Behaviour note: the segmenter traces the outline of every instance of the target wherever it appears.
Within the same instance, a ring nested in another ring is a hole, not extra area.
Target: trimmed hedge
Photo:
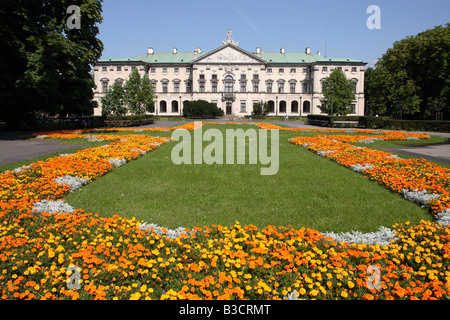
[[[152,124],[154,121],[154,117],[151,115],[131,115],[129,116],[107,116],[104,122],[107,127],[118,127],[139,126],[143,125]]]
[[[450,132],[450,121],[419,120],[399,120],[387,118],[375,117],[360,117],[359,123],[360,127],[372,129],[404,130],[407,131],[417,131],[440,132]]]
[[[372,129],[400,130],[409,131],[445,132],[450,132],[450,121],[417,120],[398,120],[385,117],[361,116],[340,116],[318,115],[308,115],[307,120],[310,125],[316,125],[330,127],[354,127]]]
[[[203,119],[219,117],[223,116],[224,114],[223,110],[217,107],[216,104],[211,103],[204,100],[196,100],[194,101],[185,101],[183,109],[183,116],[187,118],[194,119]]]

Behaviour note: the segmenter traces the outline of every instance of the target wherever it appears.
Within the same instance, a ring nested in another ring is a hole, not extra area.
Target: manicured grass
[[[242,224],[253,224],[261,228],[271,225],[314,228],[322,232],[329,231],[341,232],[355,230],[364,232],[375,231],[381,226],[389,227],[398,222],[428,220],[432,219],[425,209],[405,200],[383,187],[359,174],[292,144],[286,140],[298,134],[290,132],[280,132],[279,169],[277,174],[270,176],[260,176],[260,168],[268,165],[227,165],[175,165],[171,160],[171,150],[178,142],[171,142],[141,158],[125,165],[69,195],[64,199],[73,206],[105,216],[116,214],[141,220],[169,228],[198,226],[218,224],[230,226],[237,220]],[[249,125],[204,125],[203,131],[214,127],[222,131],[225,138],[225,129],[257,128]],[[169,131],[150,135],[171,136]],[[210,143],[205,141],[204,147]]]

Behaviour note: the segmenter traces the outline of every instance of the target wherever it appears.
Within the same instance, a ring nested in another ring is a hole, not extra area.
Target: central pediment
[[[193,63],[218,64],[238,63],[247,64],[264,64],[265,61],[252,55],[252,54],[231,44],[229,44],[218,48],[218,49],[212,51],[193,61]]]

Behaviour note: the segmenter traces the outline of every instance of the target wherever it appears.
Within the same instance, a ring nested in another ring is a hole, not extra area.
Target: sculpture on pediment
[[[239,42],[237,40],[237,42],[233,40],[232,41],[231,35],[232,37],[232,32],[230,28],[227,34],[227,40],[224,41],[223,40],[222,45],[230,44],[234,44],[232,45],[238,46]]]

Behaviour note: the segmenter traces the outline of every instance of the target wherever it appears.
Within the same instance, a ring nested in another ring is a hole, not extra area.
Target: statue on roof
[[[232,38],[232,32],[230,28],[227,33],[227,40],[223,41],[222,44],[222,45],[229,44],[234,44],[232,45],[238,46],[239,42],[237,40],[237,42],[233,40],[232,40],[231,36]]]

